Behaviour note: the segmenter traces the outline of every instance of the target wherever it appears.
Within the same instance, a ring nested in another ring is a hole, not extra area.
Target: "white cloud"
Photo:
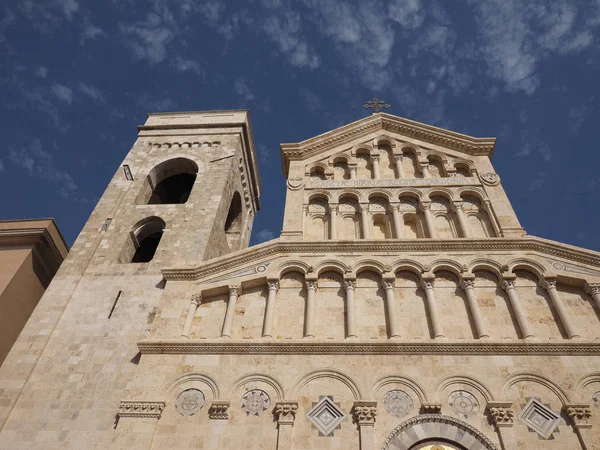
[[[65,103],[72,104],[73,98],[73,93],[72,89],[66,86],[60,84],[54,83],[51,88],[51,92],[59,99]]]
[[[300,87],[298,91],[299,95],[304,101],[309,109],[309,110],[314,111],[318,110],[323,109],[323,103],[319,96],[314,93],[313,91],[308,88],[304,87]]]
[[[137,59],[144,59],[153,64],[157,64],[163,61],[167,56],[167,47],[174,37],[174,35],[170,28],[165,24],[165,20],[157,14],[152,12],[148,14],[145,21],[139,21],[133,24],[120,24],[119,28],[123,36],[126,45]]]
[[[57,168],[54,161],[53,156],[42,148],[42,142],[38,139],[32,139],[28,145],[19,149],[11,149],[9,153],[9,158],[14,165],[27,171],[29,175],[52,183],[58,186],[58,191],[61,196],[65,197],[69,197],[77,190],[77,186],[71,176],[67,172]]]
[[[521,147],[519,151],[515,153],[515,156],[522,157],[526,157],[534,154],[540,156],[544,161],[548,162],[552,157],[552,152],[546,143],[542,141],[537,130],[531,129],[523,131],[521,135]]]
[[[36,68],[34,74],[35,72],[35,75],[41,78],[45,78],[47,76],[48,70],[46,67],[41,66],[41,67]]]
[[[425,9],[420,0],[396,0],[388,3],[388,16],[394,21],[398,23],[403,27],[409,29],[415,29],[422,25],[425,18]]]
[[[172,67],[179,72],[192,72],[197,75],[202,76],[206,75],[202,67],[198,61],[191,59],[185,59],[180,56],[176,56],[171,62]]]
[[[257,234],[257,237],[258,243],[261,243],[275,238],[275,233],[270,230],[266,229],[262,229],[264,230],[260,230]]]
[[[80,42],[83,44],[88,40],[94,40],[100,37],[108,37],[107,33],[102,29],[92,24],[88,18],[86,17],[84,21],[83,30],[81,34],[81,38]]]
[[[72,21],[75,15],[79,10],[79,4],[77,0],[47,0],[42,2],[33,0],[19,0],[17,3],[17,8],[24,18],[28,20],[32,23],[33,27],[45,33],[51,32],[55,30],[60,26],[64,19],[68,21]]]
[[[101,91],[97,88],[93,86],[86,84],[82,82],[79,82],[76,87],[78,91],[88,97],[97,102],[106,103],[106,101]]]
[[[249,101],[253,100],[255,97],[247,85],[245,79],[240,77],[236,79],[234,84],[237,94],[244,99],[244,100]]]
[[[176,110],[177,106],[177,102],[170,97],[156,97],[152,95],[146,94],[138,94],[128,93],[128,97],[133,97],[138,106],[146,112],[160,112],[171,111]]]
[[[1,159],[0,161],[0,172],[3,172],[5,170],[3,161]]]
[[[544,172],[538,172],[536,176],[532,181],[529,186],[529,190],[531,191],[535,190],[539,190],[543,185],[545,183],[546,179],[548,176],[548,174]]]

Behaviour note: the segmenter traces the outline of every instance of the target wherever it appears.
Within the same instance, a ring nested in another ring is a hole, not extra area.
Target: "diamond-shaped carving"
[[[531,398],[525,406],[519,415],[519,419],[545,439],[548,439],[555,430],[561,420],[560,415],[553,411],[548,407],[541,403],[539,399],[535,398]]]
[[[330,397],[323,397],[307,414],[308,418],[323,435],[329,436],[345,417],[344,413],[337,406]]]

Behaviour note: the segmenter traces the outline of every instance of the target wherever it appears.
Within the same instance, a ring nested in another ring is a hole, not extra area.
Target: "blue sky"
[[[338,0],[169,1],[165,0],[5,0],[0,8],[0,115],[3,145],[0,150],[1,219],[54,216],[67,241],[72,244],[114,172],[136,139],[136,126],[144,122],[146,112],[250,108],[263,185],[262,208],[255,221],[253,244],[277,236],[281,228],[285,191],[278,144],[303,140],[370,114],[361,107],[374,94],[392,104],[390,113],[479,137],[497,136],[498,141],[493,162],[523,226],[531,234],[600,251],[600,156],[597,138],[600,68],[600,0],[451,0],[342,1]]]

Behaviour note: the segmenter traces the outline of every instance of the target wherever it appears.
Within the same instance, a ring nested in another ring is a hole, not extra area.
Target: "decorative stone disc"
[[[391,415],[397,417],[402,417],[408,414],[412,410],[413,406],[413,402],[410,396],[406,392],[399,390],[392,390],[387,393],[384,397],[383,401],[386,411]]]
[[[479,404],[477,400],[471,393],[464,391],[455,391],[450,394],[448,400],[448,405],[452,407],[456,412],[462,415],[466,418],[479,412]]]
[[[267,393],[261,390],[256,389],[246,392],[242,397],[242,402],[241,406],[243,411],[248,415],[253,415],[257,416],[264,412],[268,410],[270,405],[270,398]]]
[[[205,402],[205,397],[201,390],[196,389],[192,388],[181,392],[178,396],[175,403],[175,408],[178,413],[183,416],[190,416],[195,414],[201,409]]]

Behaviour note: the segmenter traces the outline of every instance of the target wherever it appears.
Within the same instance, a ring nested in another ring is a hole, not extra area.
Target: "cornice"
[[[496,138],[477,138],[388,114],[378,113],[368,117],[298,143],[281,144],[281,151],[284,176],[288,176],[289,164],[291,160],[304,159],[310,157],[338,146],[343,145],[361,136],[377,130],[382,130],[394,132],[432,144],[437,145],[471,155],[482,155],[491,157],[495,146]]]
[[[299,340],[295,342],[253,340],[233,341],[215,341],[180,339],[163,340],[157,339],[145,339],[136,343],[141,354],[244,354],[259,355],[298,354],[321,355],[493,355],[560,356],[600,356],[600,343],[595,341],[535,342],[528,341],[508,342],[473,341],[469,342],[460,341],[402,342],[385,341],[381,342],[332,342]]]
[[[492,251],[534,251],[593,266],[600,266],[600,253],[532,236],[519,238],[455,239],[451,240],[425,239],[378,240],[338,241],[287,241],[275,240],[206,262],[196,267],[180,268],[165,268],[161,271],[166,280],[199,280],[215,274],[242,267],[247,264],[288,254],[342,254],[388,252],[401,254],[409,252],[442,252],[475,251],[487,252]]]

